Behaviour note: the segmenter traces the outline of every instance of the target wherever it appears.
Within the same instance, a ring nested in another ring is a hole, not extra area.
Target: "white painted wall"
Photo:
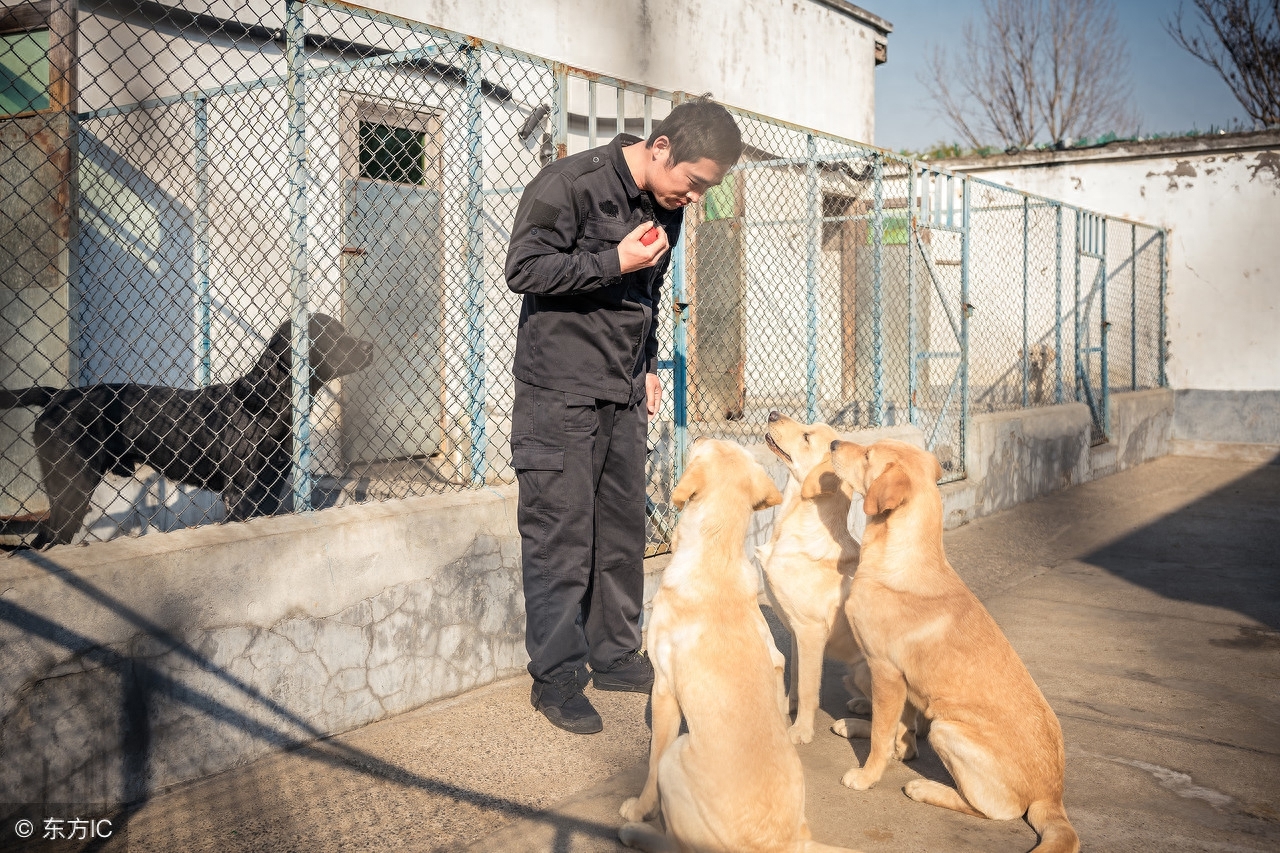
[[[1247,391],[1280,389],[1280,174],[1280,133],[1273,131],[1215,139],[1170,140],[1114,145],[1088,151],[1020,154],[980,160],[952,161],[946,166],[1022,190],[1169,229],[1168,336],[1170,341],[1169,380],[1173,388]]]
[[[817,0],[703,0],[699,3],[646,0],[531,0],[515,3],[499,0],[371,0],[370,5],[396,15],[480,37],[573,66],[669,91],[710,92],[724,103],[866,143],[874,140],[874,73],[875,29]]]

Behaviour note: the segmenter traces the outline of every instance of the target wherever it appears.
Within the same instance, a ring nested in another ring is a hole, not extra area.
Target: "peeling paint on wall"
[[[1250,181],[1256,180],[1260,172],[1271,172],[1270,181],[1280,188],[1280,153],[1273,151],[1266,151],[1256,154],[1256,164],[1251,167]]]
[[[1189,161],[1178,161],[1172,170],[1161,172],[1148,172],[1146,177],[1165,176],[1169,178],[1168,190],[1175,193],[1179,188],[1176,178],[1183,177],[1189,177],[1193,178],[1198,176],[1195,168]],[[1190,188],[1190,183],[1186,187]]]

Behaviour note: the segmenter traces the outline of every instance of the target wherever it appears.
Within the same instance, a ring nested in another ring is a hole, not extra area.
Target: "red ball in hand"
[[[653,227],[644,233],[640,239],[642,244],[647,246],[653,244],[657,239],[659,234],[659,230],[657,227]]]

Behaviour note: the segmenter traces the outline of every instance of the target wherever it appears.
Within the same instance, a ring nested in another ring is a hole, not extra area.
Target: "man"
[[[654,313],[671,248],[679,238],[684,208],[720,182],[742,153],[740,130],[723,107],[703,97],[675,107],[645,141],[620,133],[611,143],[551,163],[526,187],[516,214],[505,269],[509,289],[524,294],[513,367],[515,382],[511,448],[519,485],[518,523],[522,539],[522,560],[533,705],[554,724],[575,734],[599,732],[603,721],[582,692],[589,679],[597,689],[648,692],[654,679],[651,664],[639,651],[645,533],[645,468],[647,420],[658,412],[661,388],[656,371],[657,343]],[[655,226],[652,242],[641,240]]]

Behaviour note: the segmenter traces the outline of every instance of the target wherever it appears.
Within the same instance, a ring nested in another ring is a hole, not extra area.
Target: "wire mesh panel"
[[[253,3],[43,0],[0,8],[0,394],[0,538],[6,545],[72,541],[513,482],[509,444],[513,350],[521,300],[504,286],[503,265],[517,202],[527,182],[555,158],[609,142],[619,132],[645,138],[681,96],[589,73],[389,15],[322,0]],[[877,149],[738,110],[746,151],[724,182],[687,210],[684,238],[673,253],[658,315],[663,406],[649,426],[649,554],[666,548],[675,515],[668,499],[690,439],[701,434],[759,441],[771,410],[845,429],[913,423],[952,479],[963,477],[965,427],[970,413],[1087,400],[1103,437],[1109,392],[1164,385],[1164,233],[958,176]]]
[[[1162,384],[1158,367],[1160,360],[1160,284],[1163,265],[1161,258],[1163,232],[1139,224],[1109,219],[1107,226],[1107,259],[1109,343],[1108,349],[1109,385],[1113,391],[1132,391],[1157,387]]]

